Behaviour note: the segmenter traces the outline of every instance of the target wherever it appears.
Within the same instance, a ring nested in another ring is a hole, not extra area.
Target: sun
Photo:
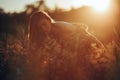
[[[95,10],[99,12],[102,12],[107,11],[110,5],[110,0],[91,0],[90,6]]]

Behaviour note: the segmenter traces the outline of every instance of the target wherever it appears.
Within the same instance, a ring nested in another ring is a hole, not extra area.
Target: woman
[[[36,53],[37,53],[35,57],[38,60],[35,62],[40,61],[40,65],[36,65],[40,67],[42,71],[39,71],[41,75],[41,78],[45,80],[105,80],[104,74],[102,73],[105,73],[105,70],[104,70],[106,66],[104,65],[103,64],[108,61],[106,57],[105,50],[105,49],[101,42],[87,31],[85,27],[87,27],[85,25],[69,23],[67,22],[58,21],[54,21],[47,13],[43,12],[37,12],[30,16],[29,31],[29,39],[32,44],[35,44],[36,47],[40,47],[35,49],[37,49],[33,51],[35,53],[36,50]],[[39,58],[38,56],[39,54]],[[104,62],[103,60],[104,58]]]
[[[59,21],[54,21],[47,13],[43,12],[37,12],[33,14],[32,14],[30,18],[29,25],[29,40],[33,43],[37,44],[37,46],[40,46],[43,42],[48,36],[49,34],[49,37],[53,37],[58,40],[63,39],[67,39],[70,34],[72,34],[74,29],[75,29],[74,25],[73,25],[70,23]]]

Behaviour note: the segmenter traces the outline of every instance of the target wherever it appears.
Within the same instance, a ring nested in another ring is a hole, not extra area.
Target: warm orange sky
[[[81,6],[86,5],[92,6],[97,9],[101,10],[101,8],[106,8],[104,7],[108,6],[109,3],[107,3],[111,0],[44,0],[46,1],[46,5],[51,8],[54,8],[57,4],[58,7],[66,9],[70,9],[71,7],[71,6],[76,8]],[[2,8],[7,12],[12,12],[16,11],[19,12],[24,10],[26,4],[34,3],[35,2],[39,0],[10,0],[12,1],[8,0],[0,0],[0,8]]]

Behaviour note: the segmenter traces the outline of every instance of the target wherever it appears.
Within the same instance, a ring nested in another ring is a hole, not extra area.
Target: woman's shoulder
[[[52,23],[53,26],[52,27],[60,30],[67,31],[73,31],[75,28],[75,26],[71,23],[63,21],[57,21]]]

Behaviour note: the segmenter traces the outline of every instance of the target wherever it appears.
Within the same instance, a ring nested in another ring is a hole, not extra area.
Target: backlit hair
[[[40,30],[38,28],[37,30],[37,25],[40,20],[45,20],[46,18],[49,22],[50,20],[50,24],[51,23],[55,21],[45,12],[41,11],[39,12],[37,12],[33,13],[30,17],[28,31],[28,39],[33,42],[38,43],[41,41],[39,40],[43,38],[40,37],[44,37],[44,34],[41,34],[39,37],[38,35],[40,34]]]

